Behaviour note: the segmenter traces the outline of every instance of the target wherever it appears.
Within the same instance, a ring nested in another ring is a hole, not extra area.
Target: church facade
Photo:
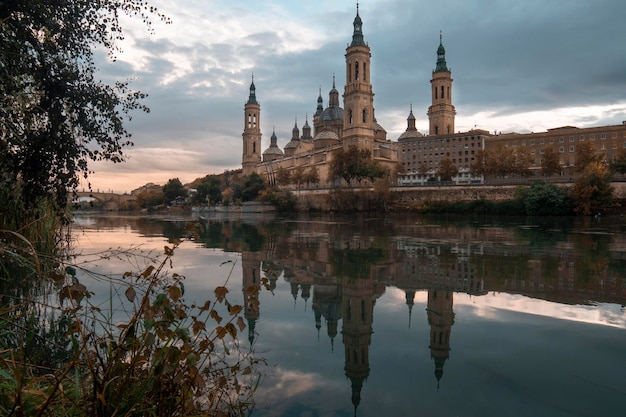
[[[558,154],[562,170],[560,175],[568,175],[575,164],[576,146],[585,141],[590,142],[602,160],[608,163],[615,159],[621,149],[626,149],[626,121],[621,125],[585,128],[569,126],[550,129],[546,132],[494,134],[482,129],[455,132],[456,109],[453,103],[453,80],[447,63],[441,34],[436,64],[431,77],[431,104],[428,109],[429,131],[427,135],[418,131],[412,107],[409,112],[406,130],[395,140],[388,139],[386,130],[378,123],[375,116],[374,95],[370,74],[371,64],[371,49],[364,39],[362,22],[357,5],[357,12],[353,24],[352,39],[345,52],[345,82],[342,108],[334,77],[326,108],[320,91],[311,127],[307,116],[301,133],[296,120],[291,139],[282,149],[278,148],[276,133],[272,133],[269,147],[262,151],[261,144],[262,133],[260,127],[261,107],[257,99],[254,78],[251,83],[249,96],[244,107],[244,120],[242,166],[242,175],[258,174],[272,185],[276,183],[277,173],[282,170],[290,173],[315,171],[321,188],[339,184],[338,179],[329,178],[331,164],[339,149],[346,150],[353,146],[369,151],[372,159],[389,172],[397,175],[393,181],[399,185],[422,185],[435,178],[443,160],[457,168],[458,173],[452,180],[458,184],[482,183],[484,178],[472,176],[472,167],[480,151],[495,152],[499,149],[512,150],[518,147],[524,148],[531,157],[530,171],[540,176],[544,153],[549,148]]]
[[[347,47],[345,57],[345,68],[346,82],[343,93],[344,107],[340,103],[339,92],[336,88],[334,75],[332,88],[329,93],[328,106],[324,108],[324,101],[320,92],[311,127],[308,118],[303,125],[301,134],[296,121],[292,131],[292,137],[282,150],[278,147],[275,132],[273,132],[269,147],[262,151],[261,146],[262,133],[260,127],[261,108],[256,96],[256,88],[253,78],[250,88],[250,94],[244,108],[244,118],[242,169],[243,175],[258,174],[264,178],[271,184],[275,183],[277,172],[282,169],[292,173],[298,170],[305,172],[315,169],[321,186],[330,185],[333,181],[329,176],[331,162],[338,148],[346,150],[353,146],[369,151],[372,159],[390,172],[394,172],[398,166],[398,143],[387,139],[387,131],[376,121],[374,103],[374,94],[370,76],[371,62],[371,51],[363,36],[362,23],[357,6],[357,13],[353,23],[352,41]]]

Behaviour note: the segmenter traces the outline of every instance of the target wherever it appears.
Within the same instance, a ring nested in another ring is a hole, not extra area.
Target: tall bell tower
[[[432,87],[432,104],[429,108],[427,114],[429,118],[429,135],[453,134],[455,130],[455,118],[456,112],[455,108],[452,104],[452,84],[451,71],[448,69],[445,57],[445,49],[442,43],[442,35],[440,32],[440,44],[437,51],[437,62],[435,70],[433,72],[431,81]]]
[[[344,93],[344,124],[343,141],[344,147],[356,146],[360,149],[368,149],[371,153],[373,149],[375,120],[374,113],[374,94],[372,88],[370,74],[370,66],[371,54],[370,49],[363,37],[362,25],[357,2],[357,13],[353,23],[354,28],[352,41],[346,50],[346,83]]]
[[[254,83],[254,78],[252,75],[252,81],[250,87],[249,100],[245,103],[244,112],[243,148],[242,159],[242,174],[246,176],[256,172],[256,167],[261,161],[261,143],[260,116],[260,105],[256,99],[256,89]]]

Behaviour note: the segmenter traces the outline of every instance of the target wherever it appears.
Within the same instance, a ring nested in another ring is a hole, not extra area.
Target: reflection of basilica
[[[342,341],[344,348],[344,371],[351,384],[351,401],[356,412],[361,400],[362,387],[370,374],[369,351],[372,340],[375,301],[384,293],[387,284],[382,280],[376,279],[372,273],[362,277],[335,277],[332,281],[311,271],[308,275],[301,269],[295,270],[291,267],[280,268],[281,262],[277,260],[266,260],[260,252],[242,252],[243,288],[245,300],[245,317],[248,321],[249,343],[254,343],[256,321],[259,317],[258,290],[263,286],[272,291],[276,286],[276,281],[282,271],[283,277],[289,284],[294,304],[299,296],[306,304],[311,296],[315,327],[318,333],[318,340],[322,329],[322,321],[325,321],[325,332],[330,341],[330,351],[334,350],[340,320]],[[427,313],[430,330],[430,342],[429,347],[434,364],[438,388],[443,373],[443,366],[449,356],[451,327],[454,323],[453,302],[453,291],[438,288],[428,289]],[[414,302],[415,290],[404,290],[410,314]],[[258,272],[262,272],[264,276],[260,277]],[[373,268],[377,273],[380,269]],[[420,284],[420,290],[425,288]],[[250,288],[256,288],[256,292]]]
[[[356,412],[365,383],[370,374],[369,352],[373,338],[373,319],[376,300],[385,292],[386,287],[394,287],[404,291],[409,327],[416,293],[427,291],[426,313],[429,330],[428,346],[434,370],[434,385],[438,390],[444,374],[444,366],[450,357],[451,331],[455,321],[453,306],[455,292],[481,297],[492,291],[504,291],[553,300],[576,302],[593,298],[602,302],[598,288],[607,288],[607,302],[613,297],[623,302],[626,290],[618,288],[619,277],[613,275],[602,255],[586,256],[583,271],[592,270],[585,278],[571,266],[580,261],[578,256],[561,243],[553,257],[545,248],[537,257],[528,246],[507,244],[515,237],[499,231],[451,228],[448,232],[442,228],[421,230],[422,236],[416,237],[389,238],[366,226],[356,229],[341,223],[332,224],[300,225],[296,234],[287,233],[279,238],[272,234],[260,251],[242,251],[243,287],[250,344],[255,340],[256,322],[260,315],[258,290],[274,291],[281,276],[289,285],[294,304],[299,297],[312,311],[311,321],[316,330],[318,339],[329,340],[329,353],[337,349],[337,336],[341,334],[344,351],[344,371],[351,384],[351,400]],[[572,248],[589,246],[584,237],[576,236]]]

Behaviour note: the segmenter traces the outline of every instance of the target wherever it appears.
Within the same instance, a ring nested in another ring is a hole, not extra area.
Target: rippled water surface
[[[541,219],[417,217],[412,215],[370,217],[356,216],[315,216],[299,218],[225,217],[203,219],[199,241],[183,243],[174,257],[173,270],[185,276],[186,300],[200,302],[212,298],[214,287],[226,283],[233,302],[242,302],[246,285],[261,285],[259,310],[247,312],[243,343],[269,362],[255,396],[257,407],[254,416],[559,416],[595,416],[622,415],[626,401],[626,226],[624,219]],[[137,270],[149,265],[171,239],[180,236],[191,216],[135,217],[84,214],[76,217],[74,230],[79,258],[90,270],[117,279],[130,268]],[[95,301],[108,306],[113,286],[105,278],[89,278]],[[102,260],[100,253],[115,253]]]

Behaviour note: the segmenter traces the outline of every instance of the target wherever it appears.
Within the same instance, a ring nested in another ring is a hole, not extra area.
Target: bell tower
[[[260,116],[260,105],[256,99],[256,89],[254,83],[254,78],[252,75],[252,81],[250,87],[249,100],[245,103],[244,112],[243,148],[242,159],[242,174],[246,176],[256,172],[256,167],[261,161],[261,143]]]
[[[442,43],[442,35],[440,32],[440,44],[437,51],[437,62],[435,70],[433,72],[431,81],[432,87],[432,104],[429,108],[427,114],[429,118],[429,135],[436,135],[451,134],[456,130],[454,125],[456,112],[455,108],[452,104],[452,84],[451,71],[448,69],[445,57],[445,49]]]
[[[360,149],[368,149],[371,153],[373,149],[375,119],[374,114],[374,94],[372,88],[370,74],[370,66],[371,54],[370,49],[363,37],[362,25],[357,2],[357,13],[353,23],[354,30],[351,44],[346,48],[346,83],[344,93],[344,106],[343,141],[344,147],[356,146]]]

